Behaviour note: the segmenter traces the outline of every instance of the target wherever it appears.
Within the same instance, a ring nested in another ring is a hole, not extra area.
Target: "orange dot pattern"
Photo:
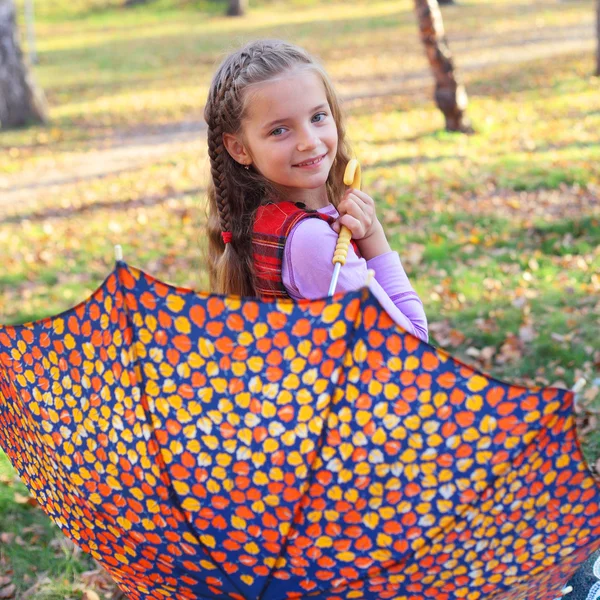
[[[555,598],[580,563],[600,545],[599,488],[584,465],[574,426],[571,393],[555,389],[528,389],[496,381],[398,329],[367,289],[323,300],[266,302],[198,293],[169,285],[121,262],[91,298],[58,316],[16,327],[0,327],[0,444],[39,504],[64,533],[105,567],[129,599],[349,599],[437,600],[494,598],[506,600]]]

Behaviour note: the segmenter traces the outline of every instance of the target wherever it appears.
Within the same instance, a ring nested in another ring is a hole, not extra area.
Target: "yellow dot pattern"
[[[424,600],[553,598],[584,559],[600,545],[599,488],[584,465],[573,425],[572,394],[555,389],[528,389],[496,381],[398,329],[366,289],[320,301],[260,301],[198,293],[165,284],[122,263],[89,299],[61,315],[17,327],[0,327],[0,444],[43,509],[70,539],[103,564],[129,599],[233,598],[346,600],[351,598]]]

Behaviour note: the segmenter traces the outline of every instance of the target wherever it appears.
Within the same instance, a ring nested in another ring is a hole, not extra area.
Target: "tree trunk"
[[[228,16],[244,16],[247,10],[248,6],[248,0],[229,0],[229,5],[227,13]]]
[[[597,44],[596,67],[596,75],[600,76],[600,0],[597,0],[596,13]]]
[[[454,0],[438,0],[439,5],[451,5],[455,4]]]
[[[31,123],[46,122],[47,116],[46,102],[42,91],[35,86],[25,64],[19,44],[13,0],[0,0],[0,129],[6,129],[25,125]]]
[[[453,60],[446,39],[441,14],[437,0],[415,0],[415,8],[418,19],[421,39],[425,47],[425,52],[430,63],[435,80],[435,98],[436,104],[445,117],[447,131],[473,132],[465,112],[468,103],[466,91],[463,85],[457,81],[454,72]]]

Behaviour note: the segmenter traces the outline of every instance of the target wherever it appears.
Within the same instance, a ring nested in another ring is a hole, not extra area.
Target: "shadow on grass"
[[[369,169],[389,168],[401,165],[413,165],[437,163],[453,158],[446,155],[440,155],[435,157],[413,156],[400,157],[389,161],[379,161],[369,165]]]
[[[205,187],[196,187],[187,189],[177,192],[170,192],[166,194],[159,194],[147,196],[134,200],[128,200],[96,202],[81,206],[76,207],[56,208],[48,208],[44,210],[32,212],[0,219],[0,224],[6,224],[19,223],[24,221],[33,222],[42,222],[49,218],[58,219],[68,219],[75,215],[88,214],[92,214],[99,211],[106,211],[121,212],[125,209],[133,209],[143,207],[148,207],[157,206],[174,199],[179,199],[186,196],[198,194],[207,192]]]

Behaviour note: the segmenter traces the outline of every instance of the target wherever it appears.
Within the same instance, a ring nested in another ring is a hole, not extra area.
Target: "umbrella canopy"
[[[600,544],[600,489],[585,467],[574,427],[572,392],[556,389],[529,389],[494,380],[397,328],[367,288],[321,300],[268,302],[207,294],[170,286],[121,262],[89,299],[60,315],[24,325],[0,328],[0,444],[41,507],[69,538],[100,562],[129,598],[344,599],[555,598],[576,569]]]

